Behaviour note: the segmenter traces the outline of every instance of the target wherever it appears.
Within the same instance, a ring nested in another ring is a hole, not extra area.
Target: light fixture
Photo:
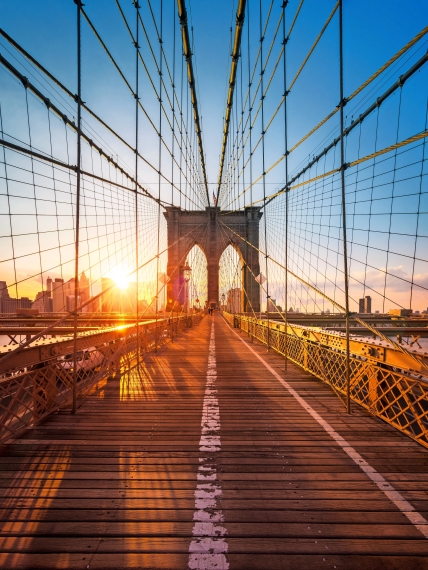
[[[187,263],[183,268],[183,277],[186,282],[189,282],[191,277],[191,268]]]

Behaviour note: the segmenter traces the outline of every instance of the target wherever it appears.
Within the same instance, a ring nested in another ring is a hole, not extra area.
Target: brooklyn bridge
[[[1,3],[0,30],[0,567],[7,569],[290,569],[428,569],[428,8],[423,0],[405,2],[332,0],[220,0],[211,3],[188,0],[44,0]]]

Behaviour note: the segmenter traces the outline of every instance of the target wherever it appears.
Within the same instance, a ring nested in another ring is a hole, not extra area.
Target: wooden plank
[[[147,357],[140,375],[134,373],[102,383],[85,399],[75,416],[65,411],[54,415],[0,448],[0,566],[6,568],[163,568],[187,568],[189,544],[194,538],[193,520],[200,450],[202,404],[205,390],[211,322],[215,323],[217,387],[221,425],[221,449],[216,455],[216,485],[222,488],[217,507],[223,512],[230,569],[324,568],[413,570],[428,568],[428,541],[408,519],[241,343],[218,315],[183,334],[178,341]],[[428,451],[357,407],[349,417],[336,397],[325,385],[289,363],[286,379],[297,392],[423,515],[428,513]],[[283,359],[255,343],[251,345],[280,375],[285,376]]]

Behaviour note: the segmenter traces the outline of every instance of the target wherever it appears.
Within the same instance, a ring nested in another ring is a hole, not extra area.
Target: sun
[[[109,277],[115,282],[116,286],[122,289],[127,289],[130,283],[130,279],[127,274],[127,272],[122,266],[117,266],[109,271]]]

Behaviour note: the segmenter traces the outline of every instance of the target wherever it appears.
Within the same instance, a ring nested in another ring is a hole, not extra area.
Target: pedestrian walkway
[[[98,383],[73,416],[67,410],[54,415],[0,449],[1,520],[0,568],[181,569],[323,569],[428,569],[428,451],[357,406],[350,417],[329,387],[290,363],[285,373],[284,359],[232,328],[217,314],[205,317],[200,324],[184,333],[177,341],[146,357],[140,371]]]

